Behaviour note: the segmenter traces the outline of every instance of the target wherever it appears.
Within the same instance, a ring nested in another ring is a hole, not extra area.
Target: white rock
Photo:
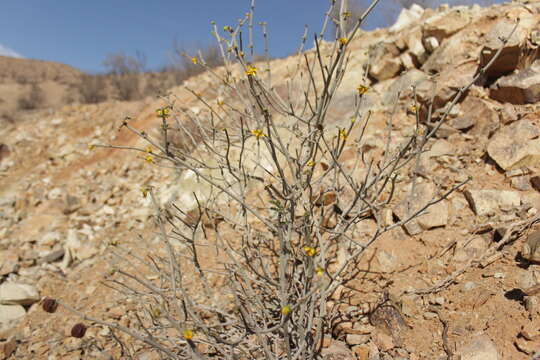
[[[521,202],[521,197],[519,191],[497,190],[466,190],[464,193],[473,211],[479,216],[493,214],[499,210],[508,210],[519,206]]]
[[[499,354],[495,345],[490,338],[486,335],[480,335],[473,339],[458,351],[461,360],[499,360],[500,358]]]
[[[30,305],[36,302],[40,299],[39,293],[35,287],[31,285],[15,283],[4,283],[0,285],[0,304],[7,304]]]
[[[14,321],[23,317],[26,313],[24,307],[20,305],[0,305],[0,324],[4,325],[7,323]]]
[[[409,9],[402,9],[396,21],[389,29],[390,32],[397,32],[412,24],[420,18],[425,10],[421,6],[417,4],[413,4]]]

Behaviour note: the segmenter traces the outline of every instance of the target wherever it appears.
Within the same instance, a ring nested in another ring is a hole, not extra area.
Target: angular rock
[[[429,203],[435,196],[435,186],[431,183],[417,183],[414,193],[410,195],[410,189],[407,193],[406,199],[403,200],[394,210],[394,212],[399,219],[402,220],[406,219]],[[425,213],[412,220],[405,224],[405,228],[410,235],[414,235],[419,233],[423,230],[446,225],[448,220],[448,206],[446,202],[442,202],[428,208]]]
[[[528,261],[536,263],[540,263],[540,232],[538,230],[528,235],[527,240],[523,243],[521,251],[521,256]]]
[[[0,327],[2,327],[25,316],[26,312],[23,306],[19,305],[8,305],[0,304]]]
[[[39,301],[40,297],[38,291],[33,285],[14,283],[9,283],[7,282],[0,285],[0,304],[7,304],[30,305],[38,301]]]
[[[380,81],[386,80],[394,77],[399,74],[402,65],[400,59],[401,58],[397,58],[388,56],[383,58],[376,62],[370,67],[369,74],[371,76],[377,80]]]
[[[329,347],[323,349],[321,353],[322,359],[327,360],[356,360],[355,354],[350,350],[346,344],[340,341],[334,340]]]
[[[389,29],[390,33],[398,32],[412,24],[416,22],[421,17],[424,12],[424,10],[421,6],[417,4],[413,4],[409,9],[402,9],[396,21]]]
[[[4,250],[0,252],[0,276],[6,275],[10,273],[16,272],[19,267],[19,256],[12,250]]]
[[[410,54],[406,52],[406,53],[401,54],[399,58],[403,68],[406,70],[410,70],[411,69],[416,68],[415,62],[411,54]]]
[[[347,344],[351,345],[358,345],[367,343],[369,341],[370,337],[369,335],[353,334],[347,334],[346,339]]]
[[[520,120],[509,125],[498,131],[491,139],[487,147],[488,155],[504,170],[511,170],[523,167],[533,166],[540,161],[540,139],[537,138],[539,134],[537,126],[528,120]]]
[[[469,12],[461,9],[456,9],[438,14],[426,20],[423,29],[424,38],[435,37],[439,43],[446,38],[447,38],[459,31],[469,24],[471,20],[471,16]]]
[[[508,74],[515,70],[518,65],[521,51],[521,45],[525,40],[527,36],[526,29],[518,26],[504,47],[500,55],[497,59],[486,72],[486,76],[491,79],[495,79]],[[496,53],[503,45],[501,38],[507,38],[511,33],[515,26],[514,22],[504,21],[500,21],[495,24],[486,36],[484,43],[485,44],[480,54],[480,61],[479,68],[483,67],[493,58]]]
[[[423,43],[426,50],[430,53],[432,53],[438,48],[440,44],[436,37],[430,36],[432,37],[428,37],[424,38]]]
[[[429,103],[433,98],[433,110],[435,111],[443,108],[451,102],[461,88],[469,84],[472,80],[476,71],[476,65],[469,63],[465,63],[454,66],[447,66],[443,72],[439,76],[436,81],[425,81],[419,84],[416,90],[417,98],[421,105],[427,109]],[[461,96],[458,102],[464,100],[467,96],[467,92]],[[421,113],[421,118],[424,119],[427,114]]]
[[[498,352],[496,347],[492,340],[486,335],[481,335],[474,338],[460,349],[456,352],[461,356],[460,360],[499,360],[501,359]]]
[[[449,123],[450,126],[458,130],[465,131],[473,127],[476,123],[476,119],[472,116],[465,115],[450,120]]]
[[[464,193],[473,211],[479,216],[483,216],[493,214],[500,210],[509,210],[519,206],[521,202],[521,197],[519,191],[497,190],[466,190]]]
[[[474,128],[469,132],[473,135],[477,135],[483,138],[489,137],[495,131],[500,127],[499,115],[495,105],[487,101],[474,96],[467,96],[460,104],[460,113],[465,115],[463,116],[470,119],[469,122],[465,121],[463,125],[453,126],[458,120],[451,120],[449,124],[457,129],[465,127],[465,128],[473,122]]]
[[[68,215],[78,210],[82,205],[80,198],[67,194],[66,195],[64,199],[64,206],[63,210],[62,210],[65,215]]]
[[[412,55],[415,62],[419,65],[423,64],[428,58],[427,52],[422,42],[422,33],[420,29],[415,29],[408,34],[405,38],[405,42],[408,48],[408,52]]]
[[[3,359],[7,359],[12,355],[15,350],[17,346],[17,343],[15,339],[11,339],[7,341],[5,341],[0,343],[0,358]]]
[[[499,78],[494,84],[490,86],[490,97],[502,103],[521,104],[530,104],[538,102],[540,99],[540,61],[535,61],[531,66],[525,69],[517,71],[509,75]]]

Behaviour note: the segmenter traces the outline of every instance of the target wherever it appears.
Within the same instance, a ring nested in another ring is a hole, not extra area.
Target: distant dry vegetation
[[[158,70],[148,71],[144,55],[138,53],[134,56],[121,53],[108,54],[103,63],[107,71],[102,74],[87,74],[67,65],[40,60],[22,59],[0,56],[0,121],[14,122],[19,117],[20,112],[48,108],[56,108],[74,103],[94,104],[109,100],[132,101],[146,97],[162,94],[169,88],[179,85],[189,78],[202,72],[205,68],[191,63],[191,55],[204,60],[208,68],[222,65],[217,47],[210,46],[198,52],[189,53],[182,47],[175,45],[170,63]]]

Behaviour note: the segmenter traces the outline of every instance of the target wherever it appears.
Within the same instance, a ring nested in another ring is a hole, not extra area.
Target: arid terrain
[[[350,165],[363,156],[380,156],[384,151],[388,118],[392,118],[391,139],[397,144],[415,133],[416,113],[423,114],[432,100],[434,119],[441,118],[444,107],[501,50],[497,59],[461,97],[420,158],[416,198],[419,207],[470,177],[470,181],[412,222],[388,232],[373,244],[361,264],[357,280],[336,291],[329,306],[338,321],[325,339],[325,359],[464,359],[530,359],[540,348],[540,249],[538,237],[529,236],[540,228],[540,56],[540,2],[512,2],[487,8],[477,6],[404,11],[393,27],[360,34],[350,45],[351,60],[331,109],[329,127],[340,128],[349,122],[359,81],[369,86],[363,106],[373,111],[361,148],[352,143],[342,161]],[[47,93],[62,92],[80,72],[64,65],[0,57],[0,111],[7,115],[0,122],[0,359],[119,359],[122,352],[108,328],[86,322],[88,330],[82,340],[69,335],[73,324],[83,321],[61,308],[54,314],[44,313],[39,300],[46,296],[57,298],[94,317],[129,325],[134,304],[102,284],[116,262],[109,249],[112,242],[144,255],[145,245],[139,237],[156,237],[150,200],[141,194],[141,186],[154,186],[163,205],[182,197],[187,190],[179,186],[179,174],[146,161],[141,153],[87,146],[91,144],[112,144],[118,146],[144,146],[139,138],[120,125],[129,116],[129,125],[155,135],[161,123],[155,112],[166,103],[155,96],[135,101],[107,101],[96,104],[62,103],[62,96],[52,94],[47,109],[21,110],[15,104],[20,85],[13,80],[27,75]],[[198,114],[203,107],[193,93],[202,95],[209,104],[238,102],[233,98],[225,98],[209,72],[188,79],[185,84],[168,90],[183,111]],[[287,80],[298,59],[293,56],[271,61],[275,89],[286,93]],[[396,221],[400,216],[399,204],[408,193],[409,179],[399,179],[393,208],[384,221]],[[377,228],[375,217],[364,221],[355,235],[360,242]],[[158,355],[142,345],[134,345],[137,359],[160,359]],[[405,320],[396,324],[380,313],[381,305]],[[361,127],[352,129],[350,139],[360,134]],[[370,64],[368,80],[363,77],[366,63]]]

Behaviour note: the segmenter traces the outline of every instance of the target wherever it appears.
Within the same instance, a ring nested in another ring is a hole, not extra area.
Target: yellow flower
[[[369,89],[370,88],[364,85],[359,85],[357,88],[358,93],[361,95],[363,95],[367,93]]]
[[[186,329],[183,331],[183,335],[184,339],[189,340],[191,340],[193,337],[193,331],[190,329]]]
[[[313,257],[316,253],[316,249],[312,247],[308,246],[305,246],[303,249],[306,255],[310,257]]]
[[[345,129],[340,129],[339,132],[340,138],[343,138],[341,139],[346,140],[348,136],[347,137],[347,133]]]
[[[245,70],[246,75],[251,76],[255,76],[257,72],[257,68],[251,65],[248,65],[246,71]]]
[[[198,62],[197,58],[195,57],[191,57],[191,61],[193,64],[197,64]]]
[[[255,130],[251,130],[251,134],[255,136],[258,140],[259,139],[265,136],[265,134],[261,131],[263,130],[257,129],[253,129]]]
[[[162,313],[161,308],[157,307],[151,307],[152,316],[156,318],[161,316]]]
[[[323,276],[325,271],[324,270],[322,267],[318,266],[317,266],[315,270],[316,275],[320,277],[321,276]]]
[[[340,38],[337,40],[341,43],[339,44],[346,45],[348,42],[349,41],[345,38]]]
[[[155,163],[153,157],[149,155],[148,155],[146,156],[145,156],[144,160],[149,163]]]
[[[223,29],[225,31],[232,32],[232,28],[229,26],[224,26]]]
[[[145,152],[150,153],[154,152],[153,151],[153,149],[151,145],[149,145],[145,148]]]
[[[92,144],[88,144],[88,150],[93,150],[95,147],[96,146]]]
[[[343,12],[342,14],[345,20],[346,19],[349,17],[350,17],[351,13],[348,11]]]
[[[219,106],[223,106],[224,105],[224,101],[221,100],[217,100],[218,107]]]
[[[140,189],[143,196],[144,197],[146,198],[148,193],[148,188],[147,188],[144,186],[143,185]]]
[[[316,164],[315,163],[313,160],[309,160],[311,161],[308,161],[307,166],[312,167]]]
[[[165,118],[169,116],[170,114],[170,107],[164,107],[156,110],[157,116],[163,118]]]
[[[287,316],[290,312],[291,311],[290,306],[287,305],[282,307],[281,312],[284,316]]]
[[[416,105],[412,104],[414,105],[412,105],[409,107],[409,111],[413,113],[416,113],[418,109]]]
[[[351,117],[350,119],[352,124],[354,124],[356,121],[356,117]]]

